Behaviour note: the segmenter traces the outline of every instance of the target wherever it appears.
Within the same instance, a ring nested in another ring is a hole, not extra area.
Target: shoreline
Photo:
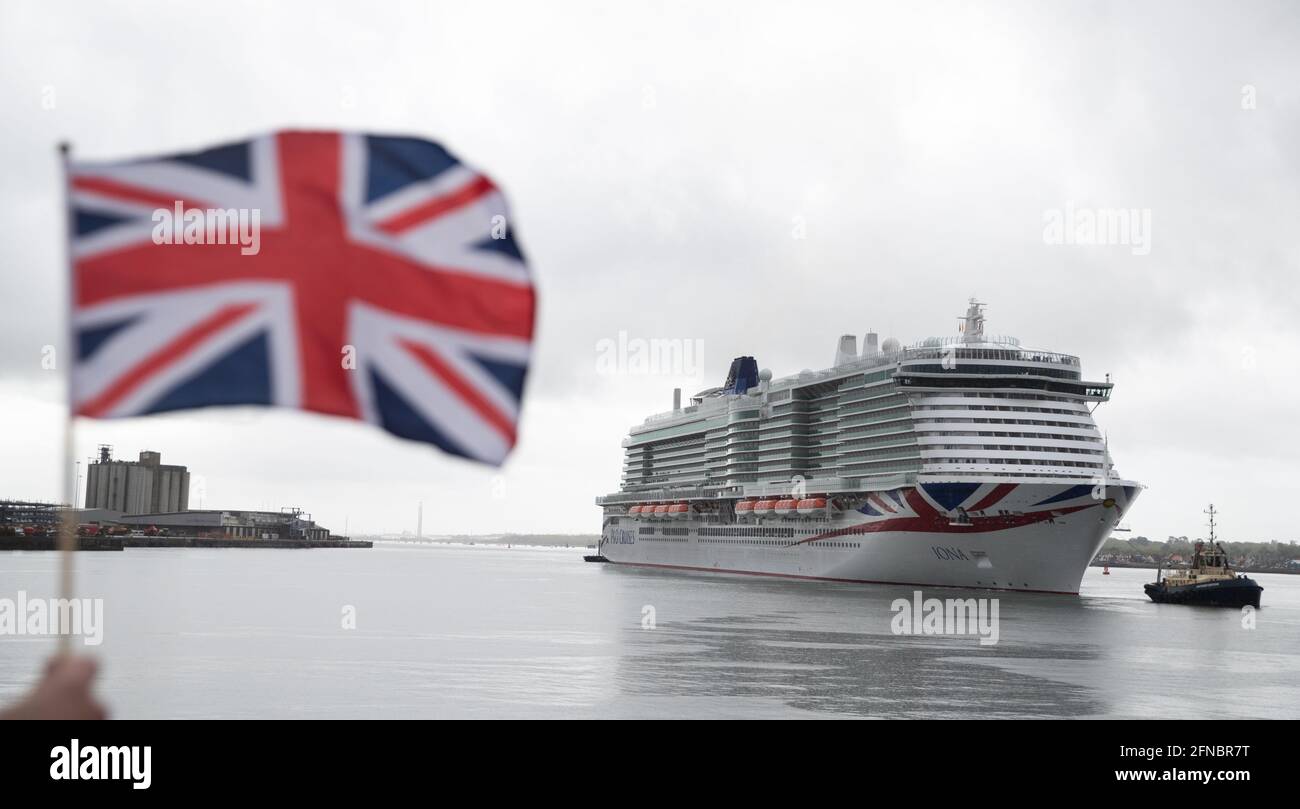
[[[1100,562],[1094,561],[1088,566],[1099,568],[1109,567],[1116,568],[1159,570],[1172,571],[1189,569],[1185,566],[1167,566],[1163,567],[1146,563],[1122,562]],[[1246,574],[1254,573],[1261,574],[1300,575],[1300,569],[1282,569],[1247,567],[1233,568],[1234,572]]]
[[[486,541],[467,541],[462,539],[428,540],[377,539],[372,541],[377,545],[408,546],[458,547],[507,548],[558,550],[571,550],[580,551],[593,549],[596,543],[586,544],[542,544],[526,542],[506,542],[498,540]]]

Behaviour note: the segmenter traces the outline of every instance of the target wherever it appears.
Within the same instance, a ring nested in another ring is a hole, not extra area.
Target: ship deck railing
[[[630,505],[647,501],[728,499],[791,496],[798,490],[798,494],[827,494],[872,491],[885,491],[916,483],[916,473],[909,472],[865,477],[852,477],[810,478],[800,481],[787,480],[759,483],[661,488],[620,492],[597,497],[596,504],[600,506]]]
[[[793,387],[803,387],[823,381],[916,360],[946,358],[950,347],[988,350],[991,346],[968,343],[961,337],[949,338],[931,338],[892,352],[881,352],[818,371],[794,374],[774,379],[768,384],[768,390],[773,393]],[[1000,344],[991,347],[1007,351],[1007,360],[1065,366],[1077,369],[1081,364],[1078,356],[1025,348],[1012,338],[1000,338]],[[730,396],[719,395],[680,409],[661,412],[648,416],[632,433],[645,429],[650,425],[688,415],[711,412],[724,407]]]

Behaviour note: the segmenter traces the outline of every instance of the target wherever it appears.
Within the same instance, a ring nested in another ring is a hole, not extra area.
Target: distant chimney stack
[[[674,388],[673,395],[673,411],[681,411],[681,388]]]
[[[852,334],[847,334],[840,337],[839,342],[834,361],[834,366],[836,367],[850,363],[858,359],[857,344],[856,336]]]

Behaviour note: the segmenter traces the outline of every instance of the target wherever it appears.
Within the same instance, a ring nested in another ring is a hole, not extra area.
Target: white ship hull
[[[968,479],[933,481],[872,494],[861,508],[811,517],[767,517],[724,523],[694,514],[685,519],[647,519],[625,516],[607,516],[599,553],[612,563],[669,569],[863,583],[882,583],[1076,594],[1087,566],[1141,490],[1130,481],[1112,481],[1104,487],[1072,481],[981,481]]]

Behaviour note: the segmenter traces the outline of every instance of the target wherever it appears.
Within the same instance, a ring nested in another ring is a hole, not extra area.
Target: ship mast
[[[979,302],[973,296],[969,301],[969,306],[966,314],[962,320],[960,330],[962,334],[962,342],[969,343],[977,343],[983,341],[984,337],[983,330],[985,322],[983,311],[985,304]]]
[[[1227,567],[1226,553],[1221,552],[1217,542],[1215,519],[1216,513],[1213,504],[1211,504],[1205,513],[1209,515],[1208,525],[1209,529],[1208,554],[1208,563],[1216,567]]]

